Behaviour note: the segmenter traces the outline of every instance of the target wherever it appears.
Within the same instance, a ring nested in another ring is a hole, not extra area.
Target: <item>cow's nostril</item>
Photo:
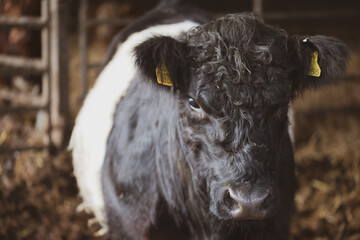
[[[227,208],[231,211],[237,208],[238,208],[238,203],[231,195],[230,190],[229,190],[225,192],[224,200],[224,204],[226,207]]]
[[[223,201],[224,207],[228,212],[232,218],[236,219],[255,220],[259,220],[264,218],[269,215],[270,211],[273,207],[274,199],[273,193],[271,189],[265,189],[261,188],[249,190],[239,188],[235,190],[229,187],[225,192],[223,197]]]

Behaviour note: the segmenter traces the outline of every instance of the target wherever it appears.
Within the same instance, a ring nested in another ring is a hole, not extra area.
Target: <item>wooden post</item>
[[[253,0],[253,13],[254,13],[259,16],[262,16],[263,14],[263,4],[262,0]]]

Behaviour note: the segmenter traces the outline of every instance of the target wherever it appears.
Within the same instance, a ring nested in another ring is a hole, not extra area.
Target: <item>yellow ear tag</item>
[[[319,77],[320,77],[321,73],[321,70],[318,64],[318,52],[316,51],[315,50],[312,54],[311,60],[310,63],[310,67],[308,75],[310,76]]]
[[[161,64],[161,67],[156,67],[156,72],[157,82],[162,85],[169,86],[173,86],[173,84],[171,80],[169,72],[165,64]]]

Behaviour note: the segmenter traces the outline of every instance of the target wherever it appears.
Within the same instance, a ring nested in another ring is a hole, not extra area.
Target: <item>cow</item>
[[[319,35],[315,36],[289,36],[286,31],[266,24],[258,17],[251,13],[230,14],[214,20],[201,10],[174,3],[163,3],[125,28],[115,38],[110,48],[109,55],[93,89],[89,93],[77,118],[70,143],[73,154],[74,171],[84,203],[84,208],[92,211],[111,239],[288,239],[289,226],[294,207],[295,180],[289,103],[306,90],[337,82],[345,71],[348,54],[346,46],[336,38]]]

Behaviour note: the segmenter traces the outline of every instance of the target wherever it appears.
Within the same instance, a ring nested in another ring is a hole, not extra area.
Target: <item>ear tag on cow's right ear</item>
[[[165,64],[161,64],[160,68],[158,65],[156,68],[156,72],[157,82],[162,85],[169,86],[173,86],[173,84],[170,77],[170,74]]]
[[[310,63],[310,67],[308,75],[311,76],[316,77],[320,77],[321,73],[321,71],[320,67],[318,63],[318,52],[316,51],[315,50],[312,54],[311,60]]]

